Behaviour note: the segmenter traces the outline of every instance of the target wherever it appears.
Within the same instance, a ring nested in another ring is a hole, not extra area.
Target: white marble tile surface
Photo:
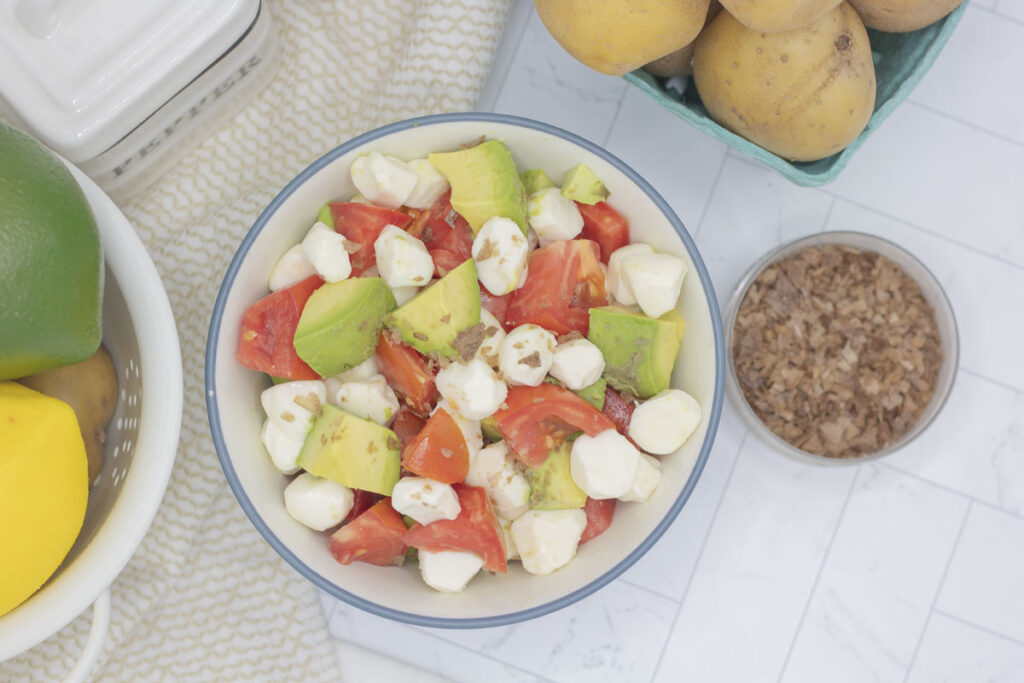
[[[591,72],[564,53],[544,29],[527,0],[518,0],[481,108],[533,117],[571,130],[611,149],[654,185],[694,233],[722,302],[751,262],[782,241],[824,229],[858,229],[883,235],[911,249],[937,274],[951,298],[960,324],[961,367],[953,393],[940,419],[911,445],[878,464],[822,469],[784,460],[750,434],[727,404],[711,458],[690,501],[656,547],[618,580],[573,607],[526,624],[478,631],[441,631],[406,626],[371,616],[324,596],[334,636],[420,668],[381,674],[406,681],[614,681],[618,683],[682,680],[708,682],[810,681],[1020,682],[1024,676],[1024,306],[1024,0],[973,0],[956,35],[919,88],[863,147],[837,182],[819,189],[799,188],[676,119],[620,80]],[[390,669],[376,660],[351,674],[356,681]]]

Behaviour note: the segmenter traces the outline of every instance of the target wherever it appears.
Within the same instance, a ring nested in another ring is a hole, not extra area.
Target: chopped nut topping
[[[500,254],[496,243],[490,239],[485,238],[478,254],[475,258],[477,262],[487,260]]]
[[[314,392],[310,392],[305,395],[297,396],[293,399],[296,404],[319,417],[322,413],[321,402],[318,395]]]
[[[539,351],[534,351],[534,352],[522,358],[518,361],[520,365],[521,364],[526,365],[533,368],[540,367],[542,363],[540,358]]]
[[[458,333],[452,343],[452,346],[463,361],[469,361],[474,357],[485,337],[484,323],[479,323]]]

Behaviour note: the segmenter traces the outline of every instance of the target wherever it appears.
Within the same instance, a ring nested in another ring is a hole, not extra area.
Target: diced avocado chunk
[[[573,393],[587,401],[598,410],[602,410],[605,398],[605,391],[607,382],[603,376],[594,383]]]
[[[561,194],[565,197],[584,204],[593,205],[606,199],[609,194],[607,189],[596,173],[584,164],[580,163],[564,173],[562,181]]]
[[[474,236],[488,219],[497,216],[509,218],[517,223],[525,235],[527,231],[526,212],[526,194],[514,161],[507,147],[499,140],[487,140],[477,145],[452,152],[430,154],[427,160],[441,172],[451,185],[451,205],[469,224]]]
[[[481,432],[484,439],[489,443],[494,443],[503,440],[503,437],[498,427],[497,419],[492,415],[484,418],[480,421],[481,425]]]
[[[548,174],[542,169],[530,169],[521,173],[520,177],[523,183],[526,195],[529,196],[541,190],[553,187],[555,187],[555,184]]]
[[[424,354],[440,357],[454,357],[459,354],[453,344],[460,333],[480,323],[481,298],[475,262],[469,259],[420,292],[412,299],[387,316],[385,324],[397,333],[401,341]]]
[[[601,351],[605,359],[604,377],[614,389],[631,393],[642,398],[648,398],[668,388],[672,372],[685,331],[685,322],[677,311],[670,311],[659,318],[652,318],[615,305],[590,309],[590,324],[588,337]]]
[[[299,357],[321,376],[332,376],[358,365],[373,355],[386,314],[395,308],[396,303],[390,288],[381,278],[352,278],[333,283],[326,283],[313,292],[306,303],[299,320],[294,337],[294,347]]]
[[[292,381],[287,378],[269,375],[272,385],[276,385],[281,384],[285,382]]]
[[[298,465],[314,475],[332,480],[350,488],[360,489],[389,496],[400,475],[400,441],[393,431],[370,420],[360,418],[330,404],[325,404],[305,440],[297,461]]]
[[[322,206],[318,213],[317,220],[325,224],[333,229],[334,227],[333,215],[330,208],[330,204],[329,203]]]
[[[570,461],[571,443],[566,442],[550,452],[547,458],[542,465],[527,472],[531,487],[529,503],[532,509],[551,510],[581,508],[585,505],[587,496],[577,485],[571,475]]]

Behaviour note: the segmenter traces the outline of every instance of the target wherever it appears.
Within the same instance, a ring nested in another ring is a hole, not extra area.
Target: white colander
[[[109,617],[109,587],[134,553],[155,516],[170,476],[179,437],[183,398],[181,357],[173,315],[160,278],[141,241],[117,206],[84,174],[68,165],[87,197],[99,227],[106,267],[103,307],[103,343],[111,355],[117,373],[119,399],[108,429],[103,467],[90,491],[84,526],[66,560],[44,587],[20,606],[0,617],[0,662],[30,648],[57,632],[94,603],[92,632],[82,656],[67,680],[81,680],[87,675],[102,648]]]

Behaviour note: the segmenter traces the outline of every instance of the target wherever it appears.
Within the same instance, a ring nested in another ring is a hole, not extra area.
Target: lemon
[[[13,382],[0,382],[0,559],[0,615],[10,611],[35,593],[60,565],[80,532],[85,514],[88,488],[86,451],[74,412],[67,404]]]

